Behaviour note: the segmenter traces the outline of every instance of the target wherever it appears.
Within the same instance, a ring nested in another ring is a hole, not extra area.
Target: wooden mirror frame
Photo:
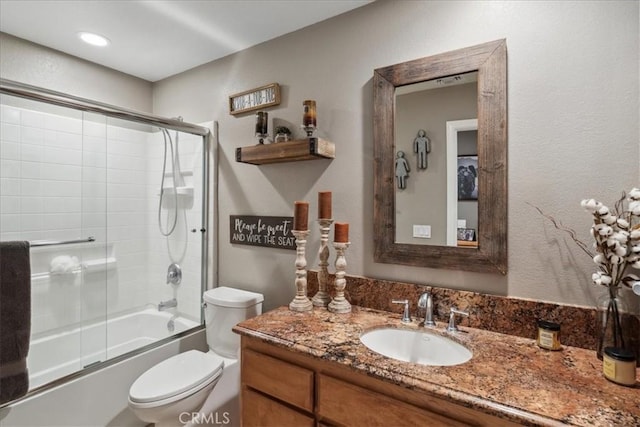
[[[373,84],[374,88],[374,258],[374,262],[409,265],[414,266],[506,274],[507,270],[507,78],[506,39],[491,42],[381,68],[374,70]],[[394,163],[396,147],[394,139],[395,91],[397,87],[464,73],[478,71],[478,188],[478,249],[447,246],[436,246],[396,243],[395,206],[395,180]]]

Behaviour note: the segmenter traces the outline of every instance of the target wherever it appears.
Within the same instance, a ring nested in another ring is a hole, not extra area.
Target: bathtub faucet
[[[176,298],[173,298],[173,299],[165,301],[161,301],[158,305],[158,310],[161,311],[168,310],[166,309],[177,307],[177,302]]]

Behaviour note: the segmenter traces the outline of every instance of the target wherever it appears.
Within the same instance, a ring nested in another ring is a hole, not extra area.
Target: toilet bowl
[[[146,422],[157,423],[169,417],[173,414],[191,411],[194,408],[199,408],[211,392],[221,377],[224,366],[224,360],[212,352],[204,353],[197,350],[191,350],[165,360],[143,373],[130,388],[129,397],[129,405],[138,418]]]
[[[260,314],[263,298],[261,294],[225,287],[220,287],[205,292],[203,298],[205,302],[205,319],[207,342],[210,349],[207,353],[197,350],[190,350],[167,359],[152,367],[137,378],[130,388],[128,403],[130,408],[139,419],[148,423],[154,423],[157,427],[182,425],[191,421],[191,415],[196,414],[210,395],[216,393],[215,387],[226,373],[225,383],[234,385],[240,381],[237,357],[239,346],[239,337],[232,332],[231,328],[241,321]],[[224,417],[233,424],[240,425],[239,412],[229,413],[227,404]],[[207,410],[213,413],[217,409],[207,406]],[[229,400],[229,396],[225,396],[223,400]]]

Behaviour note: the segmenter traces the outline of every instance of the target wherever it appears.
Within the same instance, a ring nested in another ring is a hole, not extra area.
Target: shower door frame
[[[209,191],[211,138],[218,136],[213,134],[209,128],[185,122],[180,119],[166,118],[79,97],[48,89],[22,83],[8,79],[0,78],[0,93],[12,96],[64,107],[85,112],[101,114],[105,116],[164,128],[196,135],[202,137],[203,150],[202,163],[203,170],[202,177],[202,195],[201,236],[201,296],[207,287],[209,270],[208,266],[209,248],[209,231],[217,221],[217,215],[214,208],[214,224],[209,224],[209,216],[210,198]],[[0,408],[11,405],[17,402],[75,379],[112,365],[149,350],[203,329],[204,316],[201,308],[200,325],[169,337],[154,342],[124,354],[104,361],[51,381],[41,386],[29,391],[26,395],[1,405]],[[213,267],[217,272],[217,259],[213,259]],[[217,123],[214,121],[214,131],[217,135]],[[214,198],[218,196],[214,185]]]

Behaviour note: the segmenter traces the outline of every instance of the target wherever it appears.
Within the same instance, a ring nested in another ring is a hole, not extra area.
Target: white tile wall
[[[187,230],[200,229],[201,153],[201,138],[180,133],[180,159],[183,171],[192,171],[196,177],[187,180],[195,186],[196,202],[186,216],[181,213],[177,231],[168,239],[159,235],[157,221],[157,212],[163,153],[163,139],[160,133],[119,126],[115,121],[91,115],[60,109],[60,114],[45,113],[1,104],[0,109],[0,240],[31,240],[50,239],[63,240],[95,236],[96,243],[32,249],[33,289],[33,332],[37,334],[133,309],[178,296],[179,311],[199,321],[200,311],[200,235]],[[104,274],[70,273],[56,276],[47,274],[53,258],[62,255],[76,255],[80,261],[110,256],[118,258],[117,269]],[[183,283],[177,290],[166,284],[166,271],[170,263],[169,246],[175,259],[183,268]]]

